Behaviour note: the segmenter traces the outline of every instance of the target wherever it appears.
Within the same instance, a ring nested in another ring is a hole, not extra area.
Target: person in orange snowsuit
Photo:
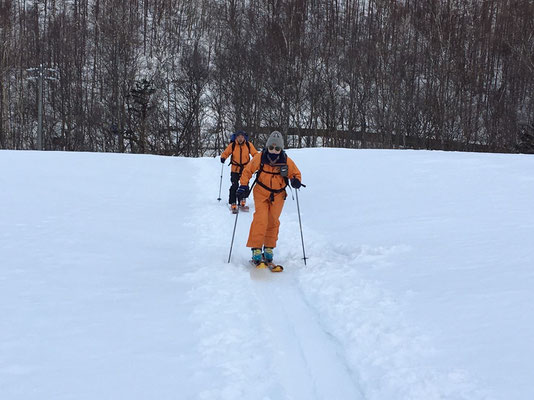
[[[220,159],[223,164],[227,158],[231,156],[231,182],[232,184],[229,190],[229,201],[232,211],[237,211],[236,191],[237,191],[239,184],[239,179],[244,168],[250,161],[251,157],[254,157],[258,152],[252,143],[248,142],[248,137],[245,131],[241,130],[232,135],[232,141],[223,152]],[[240,205],[245,208],[245,199],[242,199]]]
[[[263,256],[267,262],[272,262],[274,256],[273,251],[277,243],[280,223],[279,218],[283,208],[286,197],[286,188],[290,182],[292,187],[296,189],[301,188],[301,173],[292,159],[288,157],[283,150],[284,146],[283,136],[279,131],[273,131],[267,140],[266,147],[262,152],[255,155],[251,162],[244,169],[240,179],[240,185],[237,191],[238,198],[247,198],[250,192],[248,184],[253,174],[257,172],[253,190],[255,210],[249,233],[247,244],[252,250],[252,261],[261,263]]]

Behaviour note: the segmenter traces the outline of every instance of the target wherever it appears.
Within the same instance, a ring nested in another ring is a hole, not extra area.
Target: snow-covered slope
[[[304,267],[296,204],[290,193],[282,216],[281,234],[275,256],[287,269],[281,274],[250,270],[245,244],[252,214],[239,213],[231,264],[227,262],[234,220],[223,201],[217,203],[221,165],[217,159],[191,159],[128,155],[0,151],[0,370],[0,399],[327,399],[410,400],[449,399],[534,399],[532,360],[534,356],[534,160],[533,156],[403,151],[376,151],[325,149],[288,150],[302,172],[305,185],[299,196],[308,265]],[[223,199],[227,197],[229,170],[224,168]]]

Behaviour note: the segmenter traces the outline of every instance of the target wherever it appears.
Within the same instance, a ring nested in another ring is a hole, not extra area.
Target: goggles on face
[[[274,150],[278,151],[281,151],[281,147],[275,146],[276,145],[271,145],[267,148],[272,151]]]

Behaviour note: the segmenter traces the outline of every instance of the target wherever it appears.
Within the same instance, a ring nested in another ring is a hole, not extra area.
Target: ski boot
[[[257,268],[266,268],[266,266],[263,262],[263,257],[261,249],[257,248],[252,248],[252,256],[251,263],[253,263],[256,267]]]
[[[273,261],[274,256],[274,252],[272,247],[264,247],[264,251],[263,256],[264,264],[269,268],[271,272],[282,272],[284,268],[280,265],[275,264]]]
[[[248,212],[249,210],[249,206],[246,206],[246,199],[241,199],[239,203],[239,207],[240,211]]]
[[[238,212],[238,208],[237,203],[236,205],[235,203],[230,205],[230,209],[232,213],[233,214],[237,214]]]
[[[263,256],[266,262],[273,262],[274,254],[273,250],[275,250],[271,247],[264,247],[264,251]]]

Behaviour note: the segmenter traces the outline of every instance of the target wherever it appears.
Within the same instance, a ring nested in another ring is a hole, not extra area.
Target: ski
[[[272,262],[267,262],[267,266],[271,272],[282,272],[283,270],[283,266],[281,265],[276,264]]]
[[[283,266],[281,265],[276,264],[272,262],[269,262],[265,260],[259,261],[250,260],[250,264],[256,268],[257,269],[268,269],[272,272],[282,272],[283,270]]]
[[[240,211],[243,212],[249,212],[249,206],[239,206]]]

